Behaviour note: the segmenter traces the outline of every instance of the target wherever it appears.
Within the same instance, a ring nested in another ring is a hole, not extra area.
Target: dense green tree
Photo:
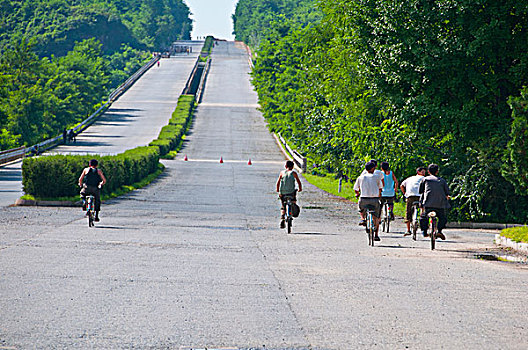
[[[455,195],[453,217],[461,218],[528,222],[528,181],[523,173],[526,163],[526,90],[518,97],[522,87],[528,85],[528,4],[509,0],[500,2],[492,1],[451,0],[443,1],[414,0],[405,2],[390,0],[329,0],[319,3],[320,19],[307,23],[295,16],[295,11],[282,11],[279,1],[240,1],[234,19],[237,38],[243,39],[256,50],[254,80],[263,112],[271,129],[282,133],[298,148],[306,153],[313,164],[326,171],[356,175],[366,159],[373,157],[390,161],[401,176],[410,175],[416,166],[434,162],[439,163],[443,175],[451,182]],[[299,0],[297,7],[301,8],[312,2]],[[250,33],[258,33],[259,40],[253,40]]]

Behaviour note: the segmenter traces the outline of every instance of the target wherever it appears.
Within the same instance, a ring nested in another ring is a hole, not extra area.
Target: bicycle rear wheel
[[[88,212],[88,226],[90,227],[94,226],[94,216],[92,211],[90,209]]]
[[[374,239],[375,233],[374,222],[372,214],[370,214],[369,217],[369,241],[371,246],[374,246]]]
[[[291,233],[292,226],[292,222],[293,220],[291,216],[290,215],[287,219],[287,232],[288,234]]]
[[[413,214],[411,223],[412,235],[412,239],[416,241],[416,235],[418,227],[418,212],[417,208],[414,208],[413,210]]]
[[[435,248],[436,233],[437,229],[436,224],[436,220],[432,218],[430,238],[431,240],[431,250],[434,250]]]

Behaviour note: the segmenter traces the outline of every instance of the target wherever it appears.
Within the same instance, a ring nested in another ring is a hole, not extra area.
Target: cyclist
[[[413,210],[413,202],[419,202],[420,198],[420,194],[419,189],[421,183],[425,177],[426,169],[423,167],[418,167],[416,170],[416,175],[407,178],[401,183],[400,188],[406,199],[406,215],[405,222],[407,226],[407,230],[405,236],[411,235],[410,226],[412,218]]]
[[[279,197],[281,200],[281,217],[280,228],[285,228],[285,217],[286,197],[290,197],[295,204],[296,202],[296,190],[295,181],[298,185],[298,192],[302,192],[302,184],[298,175],[293,169],[294,165],[293,161],[287,160],[285,166],[285,170],[281,171],[278,178],[276,185],[276,191],[279,192]]]
[[[85,210],[84,203],[87,195],[93,195],[95,200],[95,221],[99,221],[99,213],[101,204],[100,195],[100,188],[106,183],[106,179],[102,171],[97,168],[98,162],[96,159],[91,159],[89,162],[89,167],[85,168],[82,172],[79,178],[78,183],[82,188],[80,192],[81,199],[83,200],[83,210]]]
[[[378,176],[379,176],[382,181],[383,186],[384,184],[384,172],[380,170],[376,169],[378,163],[377,160],[373,159],[372,158],[369,162],[373,163],[374,165],[374,174]],[[365,175],[368,173],[365,168],[360,175]]]
[[[382,162],[381,166],[384,177],[383,185],[384,185],[381,195],[381,208],[387,202],[389,205],[390,219],[394,221],[394,215],[393,211],[395,198],[398,188],[398,181],[396,177],[392,171],[388,162]]]
[[[443,178],[437,176],[440,168],[435,164],[431,164],[428,168],[429,176],[424,178],[420,185],[419,192],[421,195],[421,204],[424,209],[422,212],[420,219],[420,224],[423,236],[428,237],[427,231],[428,227],[428,219],[426,215],[435,210],[438,218],[438,230],[437,237],[445,241],[445,237],[442,231],[447,222],[446,210],[449,206],[448,201],[450,193],[447,183]]]
[[[373,207],[375,212],[375,238],[376,242],[381,240],[378,235],[380,207],[379,199],[383,188],[382,180],[375,172],[376,165],[370,161],[365,166],[366,174],[363,174],[358,177],[354,185],[354,190],[356,194],[356,197],[360,197],[358,202],[360,211],[361,219],[360,225],[366,225],[366,219],[365,221],[367,206]]]

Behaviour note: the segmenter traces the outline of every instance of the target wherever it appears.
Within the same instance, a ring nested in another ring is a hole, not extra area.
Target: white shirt
[[[420,196],[419,190],[421,182],[423,181],[425,177],[420,175],[416,175],[408,178],[403,181],[401,185],[405,188],[405,197],[407,198],[411,196]]]
[[[372,174],[367,172],[366,174],[362,175],[356,179],[354,186],[354,190],[360,191],[361,197],[366,198],[379,198],[380,194],[379,190],[383,188],[382,182],[378,174],[374,173]]]
[[[375,175],[379,176],[382,181],[384,180],[384,172],[380,170],[376,169],[374,172]],[[360,175],[364,175],[369,174],[365,168]]]

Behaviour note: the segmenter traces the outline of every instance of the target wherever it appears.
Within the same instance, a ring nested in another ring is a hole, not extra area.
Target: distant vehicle
[[[161,53],[161,58],[170,58],[170,53],[167,51]]]

